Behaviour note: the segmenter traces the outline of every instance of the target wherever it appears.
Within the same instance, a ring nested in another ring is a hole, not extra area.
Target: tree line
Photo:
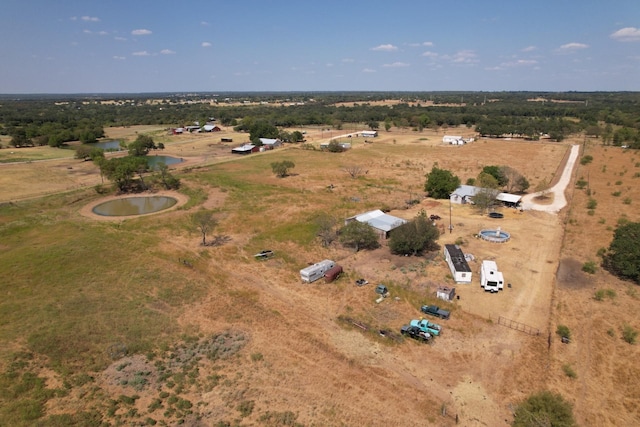
[[[533,139],[546,135],[559,141],[571,133],[584,132],[590,136],[603,139],[603,143],[640,148],[640,92],[570,92],[566,93],[520,92],[323,92],[316,93],[235,93],[216,96],[210,93],[186,95],[151,94],[112,96],[84,96],[0,98],[0,134],[10,135],[13,146],[44,145],[59,146],[69,141],[91,142],[103,137],[105,127],[153,124],[179,126],[216,120],[223,125],[248,130],[258,122],[278,129],[307,126],[328,126],[339,130],[354,123],[387,130],[393,127],[411,130],[430,128],[444,129],[462,125],[475,128],[483,136],[520,136]],[[384,100],[400,100],[392,105],[374,104]],[[237,101],[250,101],[249,106]]]

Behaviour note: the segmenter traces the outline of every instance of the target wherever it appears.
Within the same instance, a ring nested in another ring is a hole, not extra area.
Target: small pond
[[[168,166],[179,163],[183,162],[183,159],[169,156],[159,155],[150,155],[146,156],[148,164],[150,169],[156,169],[160,163],[164,163]]]
[[[120,145],[120,141],[118,140],[111,140],[109,141],[105,141],[88,144],[86,144],[92,147],[99,148],[100,148],[106,151],[118,151],[122,149]]]
[[[97,215],[106,216],[127,216],[140,215],[152,213],[167,209],[175,205],[178,201],[174,198],[165,196],[152,196],[148,197],[131,197],[113,200],[102,203],[94,207],[92,211]]]

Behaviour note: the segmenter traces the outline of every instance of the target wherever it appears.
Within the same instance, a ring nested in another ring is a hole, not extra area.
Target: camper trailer
[[[481,268],[481,285],[485,291],[489,291],[493,293],[503,289],[504,285],[504,280],[503,275],[498,269],[497,264],[493,261],[487,260],[483,260]]]
[[[300,274],[302,282],[311,283],[321,278],[331,269],[336,265],[334,261],[330,260],[323,260],[323,261],[316,263],[305,268],[300,270]]]

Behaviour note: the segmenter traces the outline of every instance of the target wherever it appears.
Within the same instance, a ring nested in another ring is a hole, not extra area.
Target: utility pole
[[[449,213],[450,213],[449,217],[450,220],[449,229],[451,235],[453,229],[452,222],[452,209],[451,200],[449,197]]]

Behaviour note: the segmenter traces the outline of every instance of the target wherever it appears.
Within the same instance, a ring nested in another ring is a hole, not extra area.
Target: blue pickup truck
[[[441,326],[434,323],[430,322],[426,319],[421,319],[419,320],[413,320],[410,322],[410,326],[417,327],[421,330],[434,336],[440,335],[442,328]]]

